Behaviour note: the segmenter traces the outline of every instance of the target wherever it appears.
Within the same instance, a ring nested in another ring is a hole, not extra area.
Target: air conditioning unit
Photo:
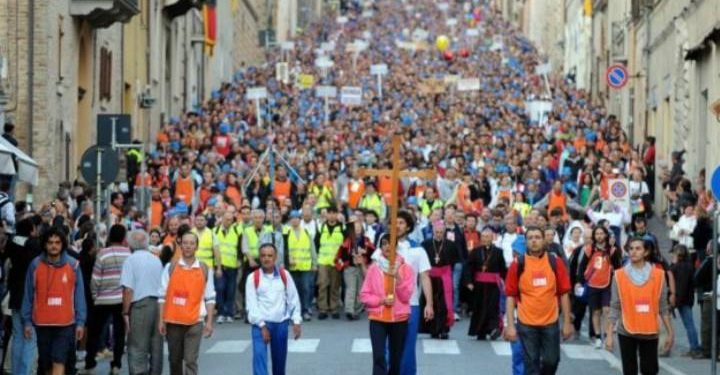
[[[141,108],[147,109],[153,107],[156,102],[156,98],[155,98],[151,95],[150,88],[146,88],[146,90],[140,94],[139,100],[139,104]]]

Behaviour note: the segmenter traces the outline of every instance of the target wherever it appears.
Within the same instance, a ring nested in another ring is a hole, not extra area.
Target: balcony
[[[200,9],[206,1],[204,0],[164,0],[164,4],[163,11],[168,18],[172,19],[185,14],[192,8]]]
[[[85,20],[95,28],[106,28],[117,22],[126,23],[135,15],[139,13],[138,0],[71,0],[70,11],[71,15]]]

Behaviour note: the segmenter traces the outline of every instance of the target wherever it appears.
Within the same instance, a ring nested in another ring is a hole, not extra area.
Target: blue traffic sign
[[[713,173],[711,181],[711,188],[714,196],[716,200],[720,201],[720,166],[718,167],[717,167]]]
[[[620,64],[614,64],[607,68],[606,75],[606,79],[608,86],[614,89],[619,89],[623,87],[627,84],[629,77],[628,73],[624,65]]]

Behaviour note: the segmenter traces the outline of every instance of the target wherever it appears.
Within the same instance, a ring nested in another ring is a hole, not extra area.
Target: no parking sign
[[[609,195],[609,200],[614,203],[618,207],[625,209],[629,214],[630,206],[630,196],[628,183],[626,179],[611,179],[608,181]]]
[[[608,86],[614,89],[620,89],[626,85],[628,81],[629,77],[627,70],[624,65],[620,64],[614,64],[607,68],[606,75],[606,79]]]

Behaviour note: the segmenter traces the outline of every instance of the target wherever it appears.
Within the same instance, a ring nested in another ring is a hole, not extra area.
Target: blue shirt
[[[146,250],[136,250],[127,258],[123,264],[120,282],[123,287],[132,289],[133,293],[133,298],[131,302],[136,302],[148,297],[159,297],[160,283],[163,271],[163,267],[158,257]]]

